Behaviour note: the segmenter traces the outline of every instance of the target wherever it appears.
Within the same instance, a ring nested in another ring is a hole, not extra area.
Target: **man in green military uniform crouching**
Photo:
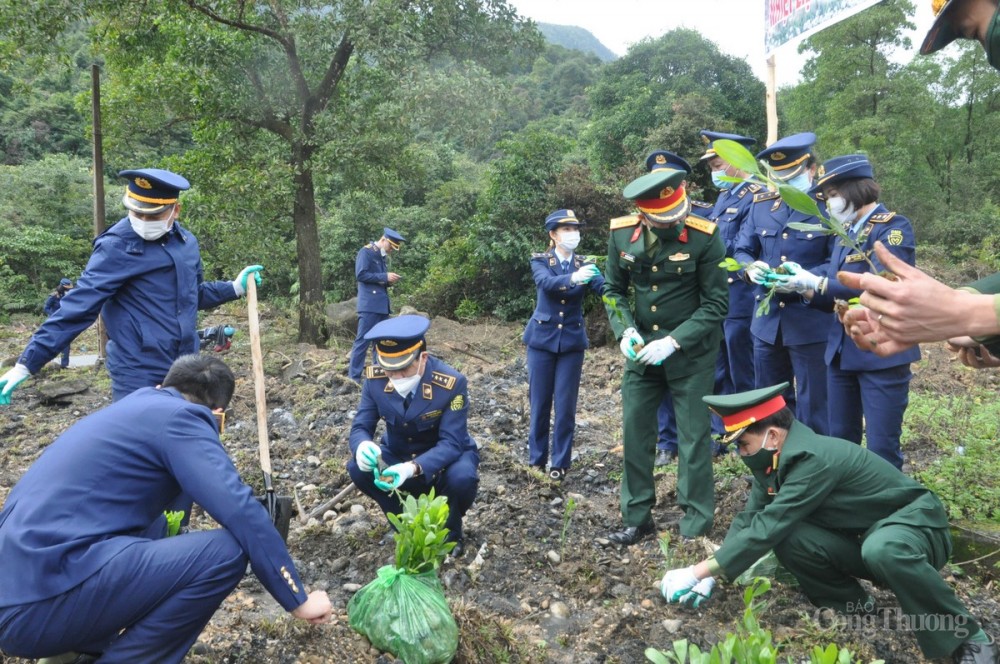
[[[893,591],[923,653],[930,659],[950,656],[959,664],[999,664],[1000,654],[994,641],[982,630],[937,571],[947,563],[952,549],[947,514],[939,499],[932,492],[873,453],[848,441],[819,435],[793,417],[780,394],[789,385],[783,384],[733,395],[704,397],[706,402],[723,420],[729,442],[734,442],[754,478],[747,506],[734,520],[721,547],[711,557],[690,567],[668,571],[661,581],[661,591],[668,602],[699,604],[711,595],[716,574],[732,581],[770,550],[797,580],[812,604],[846,613],[869,613],[875,606],[857,579],[868,579]]]
[[[677,501],[684,514],[678,527],[683,538],[705,534],[713,524],[714,500],[710,415],[701,398],[713,391],[715,365],[728,306],[727,273],[718,266],[725,256],[725,247],[715,224],[693,214],[685,189],[686,172],[667,168],[655,170],[631,182],[623,192],[624,197],[633,201],[639,213],[612,220],[605,280],[605,294],[611,325],[628,361],[622,382],[624,459],[620,493],[623,528],[608,535],[617,544],[631,544],[655,531],[652,510],[655,503],[654,462],[658,432],[657,410],[668,390],[673,398],[678,432],[678,468]]]

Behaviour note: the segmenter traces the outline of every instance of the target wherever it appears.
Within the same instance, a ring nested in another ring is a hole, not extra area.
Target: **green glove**
[[[259,285],[263,282],[259,273],[264,269],[262,265],[252,265],[244,268],[233,282],[234,288],[236,292],[237,296],[242,296],[246,293],[247,285],[247,280],[252,273],[256,284]]]

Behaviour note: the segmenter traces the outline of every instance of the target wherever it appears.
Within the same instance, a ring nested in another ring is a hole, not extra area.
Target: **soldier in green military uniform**
[[[719,267],[726,250],[715,224],[693,214],[683,183],[687,174],[683,170],[659,169],[640,177],[626,187],[622,195],[633,201],[639,213],[611,220],[605,292],[612,327],[628,360],[622,383],[624,457],[621,493],[622,529],[609,535],[611,542],[631,544],[655,531],[651,512],[655,503],[654,460],[658,432],[657,409],[667,392],[673,396],[678,432],[679,461],[677,501],[684,513],[679,525],[682,537],[697,537],[713,526],[714,494],[709,411],[701,399],[713,390],[715,365],[728,306],[727,274]]]
[[[667,572],[660,585],[666,601],[699,604],[711,595],[715,574],[733,580],[770,550],[795,577],[812,604],[846,613],[873,613],[874,603],[857,580],[862,577],[893,590],[923,653],[930,659],[951,655],[957,664],[998,664],[1000,652],[937,572],[947,562],[952,549],[947,515],[941,502],[932,492],[873,453],[848,441],[822,436],[795,419],[781,395],[788,383],[783,384],[733,395],[704,397],[706,402],[722,418],[730,441],[735,441],[745,464],[751,469],[754,479],[746,507],[734,520],[721,547],[711,557],[695,565]]]

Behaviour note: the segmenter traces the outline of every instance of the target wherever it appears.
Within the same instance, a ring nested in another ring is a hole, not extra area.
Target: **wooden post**
[[[767,134],[766,145],[770,145],[776,141],[778,137],[778,122],[776,92],[776,65],[774,53],[767,58],[766,110],[767,122]]]
[[[100,70],[98,65],[93,64],[91,69],[92,75],[93,145],[93,171],[94,193],[93,220],[95,238],[105,231],[105,207],[104,202],[105,196],[103,174],[103,155],[100,104]],[[107,336],[102,317],[98,316],[97,322],[98,340],[98,356],[97,367],[101,366],[105,360]]]

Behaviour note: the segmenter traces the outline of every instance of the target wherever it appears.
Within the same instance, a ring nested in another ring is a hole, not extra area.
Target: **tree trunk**
[[[324,344],[327,338],[323,312],[324,301],[320,253],[313,178],[311,170],[306,166],[308,162],[303,151],[297,149],[296,152],[300,159],[296,159],[295,194],[293,217],[296,237],[299,284],[299,330],[298,341],[318,345]]]

